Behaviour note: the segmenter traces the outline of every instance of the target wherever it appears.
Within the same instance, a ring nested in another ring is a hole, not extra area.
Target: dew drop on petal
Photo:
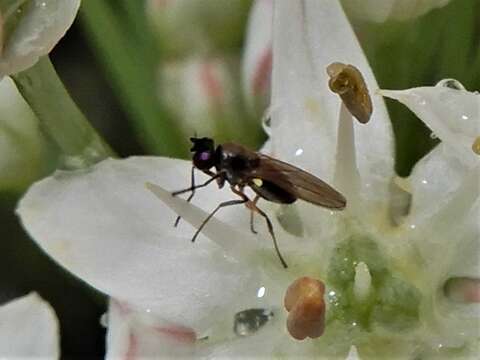
[[[458,80],[450,78],[445,79],[441,80],[436,84],[436,86],[445,87],[457,90],[465,90],[465,88]]]
[[[299,156],[303,154],[304,150],[302,148],[298,148],[295,152],[295,156]]]
[[[266,292],[266,288],[263,286],[259,288],[257,292],[257,296],[258,298],[262,298],[265,294]]]
[[[247,336],[251,335],[257,331],[266,324],[269,320],[273,318],[273,312],[269,310],[261,308],[253,308],[251,309],[244,310],[235,314],[234,321],[234,327],[233,329],[236,335],[241,336]]]
[[[433,132],[430,133],[430,138],[433,139],[438,139],[438,136]]]

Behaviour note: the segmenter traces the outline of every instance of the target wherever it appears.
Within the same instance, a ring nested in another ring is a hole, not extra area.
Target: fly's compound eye
[[[215,165],[214,162],[214,157],[212,152],[210,151],[202,151],[195,153],[193,159],[194,166],[198,168],[203,170],[208,169]]]
[[[203,161],[207,161],[210,160],[211,156],[211,153],[207,151],[206,151],[199,153],[199,160]]]

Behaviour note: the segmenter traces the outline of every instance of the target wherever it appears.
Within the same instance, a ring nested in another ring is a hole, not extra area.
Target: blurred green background
[[[149,7],[147,19],[144,1],[116,0],[83,1],[79,17],[51,54],[51,59],[67,89],[95,128],[120,157],[136,154],[162,154],[187,157],[187,140],[195,128],[213,134],[219,141],[234,140],[252,147],[259,147],[266,136],[261,131],[260,118],[268,97],[255,103],[254,109],[249,108],[242,92],[240,69],[245,27],[251,2],[246,0],[219,1],[215,0],[198,1],[170,10]],[[434,84],[444,78],[456,78],[469,90],[480,90],[480,2],[476,0],[452,0],[449,5],[414,20],[376,24],[355,21],[355,28],[379,82],[380,87],[398,89]],[[64,358],[102,357],[104,353],[105,329],[100,325],[99,318],[106,309],[106,298],[61,269],[42,253],[24,232],[13,212],[17,201],[28,184],[19,184],[18,188],[0,189],[0,255],[0,304],[34,290],[53,305],[60,320],[62,352]],[[396,167],[399,175],[408,175],[414,163],[434,146],[436,140],[418,119],[397,103],[388,102],[396,138]],[[190,83],[189,73],[206,61],[229,93],[221,103],[212,105],[195,99],[198,94],[188,92],[196,86]],[[47,145],[44,158],[32,178],[41,178],[59,166],[58,150],[52,145]]]

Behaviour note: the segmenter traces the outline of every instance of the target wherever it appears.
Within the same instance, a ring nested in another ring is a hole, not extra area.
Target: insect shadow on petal
[[[343,210],[347,204],[344,196],[322,180],[309,173],[294,166],[271,157],[248,149],[241,145],[233,143],[226,143],[216,146],[211,138],[203,137],[204,138],[191,137],[193,145],[191,149],[193,153],[191,177],[191,187],[173,192],[173,197],[190,191],[187,201],[192,199],[197,189],[204,187],[215,181],[221,189],[228,181],[231,191],[239,197],[238,199],[222,202],[208,215],[198,228],[192,238],[193,243],[204,227],[217,211],[224,207],[243,204],[251,211],[250,224],[251,231],[255,234],[253,219],[255,212],[264,218],[273,241],[276,252],[284,268],[287,268],[287,264],[280,252],[271,221],[266,213],[256,205],[260,198],[273,202],[283,204],[290,204],[299,199],[333,210]],[[195,184],[195,168],[210,176],[208,180],[201,184]],[[244,192],[246,187],[252,188],[256,195],[251,200]],[[174,222],[177,227],[180,217]]]

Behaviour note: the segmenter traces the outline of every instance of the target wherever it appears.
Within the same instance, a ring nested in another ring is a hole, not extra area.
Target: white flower
[[[207,58],[197,56],[183,60],[173,61],[160,67],[159,96],[168,108],[169,112],[175,115],[180,121],[183,132],[187,138],[195,133],[213,136],[218,133],[232,131],[239,125],[234,121],[238,118],[236,104],[236,90],[234,82],[234,77],[229,70],[231,59],[219,57]]]
[[[249,18],[246,34],[245,48],[243,54],[242,69],[243,91],[246,102],[250,110],[256,110],[263,111],[268,103],[270,92],[272,57],[272,28],[273,0],[257,0],[253,3]]]
[[[342,0],[342,3],[349,15],[351,15],[356,18],[380,23],[389,20],[408,20],[425,14],[433,9],[442,7],[448,4],[451,0]]]
[[[59,357],[59,347],[58,322],[55,313],[48,303],[43,300],[36,293],[32,293],[0,306],[0,358],[5,359],[27,358],[46,359],[55,359]]]
[[[108,322],[108,356],[133,358],[151,355],[170,357],[181,355],[199,358],[270,357],[384,358],[399,357],[473,356],[478,345],[479,302],[478,293],[479,213],[478,160],[466,146],[479,120],[478,95],[441,86],[383,93],[402,101],[420,116],[444,142],[418,163],[409,179],[403,181],[400,199],[412,198],[410,211],[391,201],[394,178],[391,124],[373,75],[338,2],[307,1],[276,1],[274,15],[272,88],[270,140],[264,150],[318,176],[340,189],[348,198],[347,210],[335,213],[300,201],[290,206],[280,206],[263,201],[258,204],[272,219],[279,244],[290,268],[282,269],[263,221],[256,219],[257,236],[248,231],[249,212],[242,207],[225,208],[213,218],[193,245],[190,240],[195,230],[217,204],[235,196],[227,190],[217,190],[214,185],[198,191],[192,205],[171,195],[170,191],[188,187],[191,162],[165,158],[143,157],[104,161],[89,169],[58,173],[34,185],[21,201],[17,210],[27,231],[50,256],[86,282],[112,297]],[[306,276],[323,281],[326,286],[325,334],[315,340],[295,341],[286,330],[287,313],[283,307],[284,293],[294,280]],[[343,107],[337,95],[328,90],[326,67],[334,61],[355,65],[362,72],[373,97],[374,112],[369,123],[360,125]],[[184,217],[178,228],[172,227],[177,213]],[[208,177],[197,175],[197,184]],[[452,121],[467,116],[461,124]]]
[[[23,189],[40,176],[42,169],[45,152],[45,144],[41,135],[36,117],[19,93],[13,82],[9,77],[5,77],[0,82],[0,189],[5,190],[16,190]]]
[[[39,57],[48,54],[61,38],[72,24],[80,5],[80,0],[29,0],[25,1],[3,1],[3,5],[0,9],[0,36],[0,78],[5,75],[17,73],[26,69],[35,64]]]

